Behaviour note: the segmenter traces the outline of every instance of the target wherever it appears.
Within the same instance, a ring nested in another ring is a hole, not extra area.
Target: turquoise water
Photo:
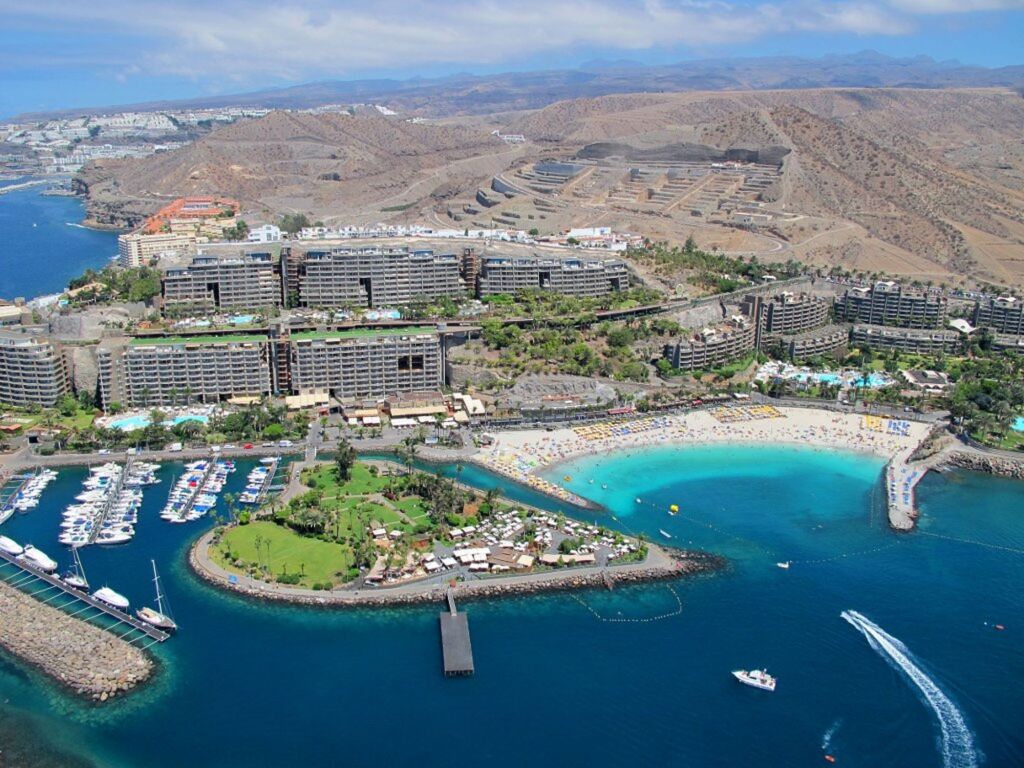
[[[139,414],[114,420],[110,422],[110,428],[117,429],[124,431],[130,431],[144,428],[149,425],[150,421],[148,416]],[[182,423],[190,421],[200,422],[204,424],[209,423],[209,417],[205,415],[180,415],[163,422],[165,426],[175,426]]]
[[[244,315],[236,315],[229,318],[229,322],[232,324],[241,325],[251,324],[255,320],[255,315],[249,314]]]
[[[1012,425],[1012,429],[1019,431],[1024,431],[1024,416],[1019,416],[1014,419],[1014,421]]]
[[[253,603],[214,591],[187,573],[185,547],[203,526],[170,526],[157,519],[169,483],[147,489],[136,540],[123,548],[87,549],[82,555],[93,582],[108,582],[138,603],[149,599],[148,558],[157,557],[182,632],[157,650],[164,667],[156,682],[137,695],[100,710],[71,701],[11,662],[0,665],[0,713],[26,715],[51,739],[111,766],[412,766],[463,759],[499,766],[536,762],[545,765],[803,766],[822,763],[826,751],[842,766],[943,766],[937,717],[924,696],[838,614],[852,608],[901,641],[964,717],[971,754],[983,754],[986,767],[1024,763],[1024,694],[1017,682],[1024,671],[1024,609],[1019,590],[1024,574],[1024,484],[961,472],[927,477],[919,489],[923,513],[920,532],[899,536],[888,531],[881,517],[880,461],[859,456],[779,448],[715,447],[640,451],[582,460],[555,469],[554,476],[573,475],[573,488],[608,507],[589,516],[659,540],[663,528],[677,544],[705,547],[731,558],[725,573],[673,584],[683,604],[682,614],[662,621],[606,623],[598,618],[645,618],[673,611],[676,597],[663,585],[468,604],[477,672],[473,678],[448,680],[441,675],[436,608],[338,612]],[[68,470],[46,491],[41,508],[7,522],[2,533],[55,554],[59,508],[77,493],[83,470]],[[735,684],[729,670],[764,665],[780,679],[777,692],[767,694]],[[469,483],[490,484],[494,476],[474,467],[444,469]],[[251,464],[241,462],[228,490],[239,490]],[[523,501],[544,501],[526,489],[507,490]],[[161,471],[168,481],[180,469],[169,465]],[[682,508],[674,518],[664,511],[674,502]],[[789,571],[774,567],[781,560],[793,561]]]
[[[87,229],[80,226],[84,213],[83,203],[77,198],[40,195],[40,188],[30,188],[0,195],[0,229],[7,244],[0,267],[0,298],[10,300],[16,297],[32,298],[40,295],[59,292],[65,289],[69,280],[81,274],[87,268],[101,268],[117,255],[117,234]]]

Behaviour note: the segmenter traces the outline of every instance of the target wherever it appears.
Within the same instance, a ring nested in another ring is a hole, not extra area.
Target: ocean
[[[65,289],[69,280],[83,273],[87,267],[100,268],[117,255],[117,233],[87,229],[80,224],[84,216],[84,205],[77,197],[41,195],[41,187],[31,187],[0,195],[0,231],[9,245],[0,263],[0,298],[10,300],[19,297],[30,299],[40,295],[56,293]]]
[[[893,534],[883,522],[881,461],[859,455],[778,447],[718,446],[656,449],[578,459],[551,474],[605,507],[590,518],[667,543],[704,548],[729,558],[725,572],[675,582],[467,604],[477,672],[471,679],[442,677],[436,608],[329,610],[260,604],[212,589],[190,574],[184,561],[188,543],[209,524],[168,525],[157,517],[179,465],[165,464],[162,485],[147,488],[136,539],[124,547],[84,549],[82,556],[92,585],[109,584],[139,605],[150,601],[149,558],[156,558],[181,632],[156,650],[162,670],[145,689],[104,707],[82,704],[6,657],[0,665],[0,739],[16,723],[22,754],[71,754],[102,766],[417,766],[429,763],[583,765],[808,766],[832,756],[839,766],[1012,766],[1024,763],[1024,696],[1017,682],[1024,670],[1024,605],[1018,589],[1024,578],[1024,483],[963,472],[927,476],[920,487],[922,526],[912,534]],[[85,470],[69,469],[46,491],[40,508],[9,520],[1,532],[55,555],[59,511],[77,492]],[[544,498],[472,466],[443,469],[476,486],[502,485],[507,498],[546,504]],[[729,674],[737,668],[765,667],[779,679],[773,694],[741,686]],[[249,467],[242,461],[227,491],[239,488]]]

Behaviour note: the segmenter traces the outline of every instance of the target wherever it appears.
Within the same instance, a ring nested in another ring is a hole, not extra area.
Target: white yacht
[[[21,556],[23,561],[40,570],[47,573],[52,573],[57,570],[58,564],[43,552],[31,545],[26,545]]]
[[[79,556],[77,547],[72,547],[73,563],[71,570],[63,575],[62,579],[67,585],[79,590],[86,591],[90,588]]]
[[[92,593],[92,596],[99,601],[119,610],[126,610],[129,606],[129,602],[127,598],[108,587],[103,587]]]
[[[0,549],[7,554],[16,557],[23,554],[24,550],[17,542],[5,536],[0,536]]]
[[[772,676],[768,674],[766,670],[734,670],[732,673],[735,678],[746,685],[768,691],[774,691],[776,687],[776,679]]]

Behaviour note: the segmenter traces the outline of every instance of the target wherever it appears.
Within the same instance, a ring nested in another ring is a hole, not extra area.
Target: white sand
[[[929,432],[930,424],[899,420],[894,428],[903,434],[892,434],[889,419],[802,408],[770,408],[782,417],[722,423],[708,411],[698,411],[680,415],[639,416],[625,422],[609,422],[594,429],[586,427],[564,428],[549,432],[541,430],[498,432],[493,444],[481,449],[473,459],[494,471],[563,499],[579,503],[580,499],[566,490],[538,476],[538,472],[562,461],[582,455],[653,445],[696,445],[718,443],[779,443],[846,451],[866,452],[888,459],[906,459]],[[729,409],[728,416],[741,416],[743,409]],[[586,439],[579,433],[588,431],[596,439]]]

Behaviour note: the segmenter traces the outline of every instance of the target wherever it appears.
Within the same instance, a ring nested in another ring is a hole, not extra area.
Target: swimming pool
[[[255,320],[255,316],[251,314],[244,315],[236,315],[229,318],[229,323],[236,325],[245,325],[250,324]]]
[[[1011,428],[1016,431],[1024,432],[1024,416],[1019,416],[1014,419]]]
[[[876,373],[869,373],[865,382],[859,373],[853,373],[843,374],[831,372],[815,372],[813,373],[799,373],[793,376],[794,379],[803,382],[813,381],[822,384],[837,385],[866,386],[870,388],[879,388],[887,385],[889,381],[886,376]]]
[[[137,414],[114,420],[108,424],[109,428],[125,431],[131,431],[145,428],[150,423],[148,415],[142,414]],[[165,426],[174,426],[187,421],[196,421],[205,424],[209,422],[209,416],[198,414],[187,414],[163,421]]]

